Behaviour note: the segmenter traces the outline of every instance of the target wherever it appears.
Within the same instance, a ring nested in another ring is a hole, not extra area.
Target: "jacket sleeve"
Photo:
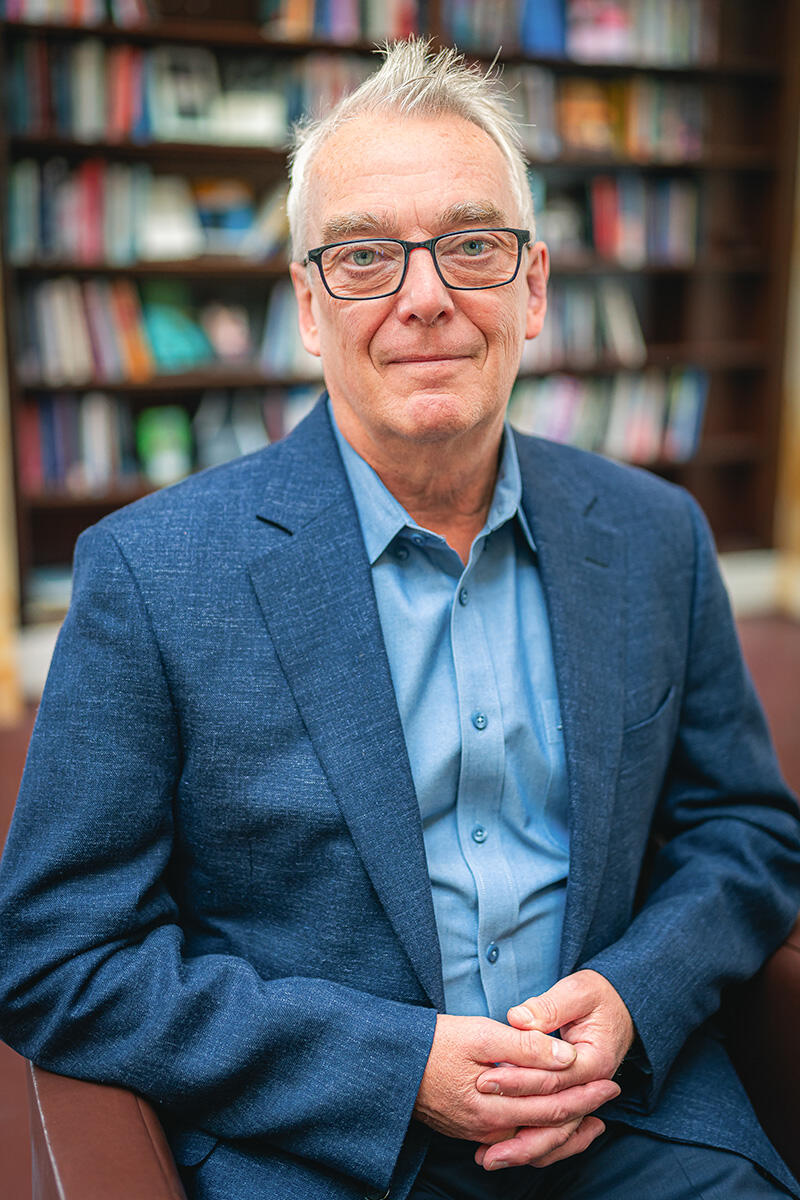
[[[81,536],[77,550],[73,603],[60,635],[39,713],[0,875],[0,1037],[49,1070],[129,1086],[214,1137],[259,1139],[382,1189],[388,1186],[407,1128],[436,1024],[433,1010],[381,999],[319,978],[262,979],[244,959],[222,954],[185,955],[178,908],[168,885],[174,852],[173,799],[181,771],[181,733],[150,621],[134,577],[112,534],[101,526]]]
[[[652,831],[657,850],[645,881],[644,901],[622,938],[580,965],[601,972],[623,997],[639,1035],[634,1059],[639,1105],[651,1110],[670,1067],[689,1035],[718,1009],[723,987],[752,976],[789,930],[800,905],[800,824],[797,806],[781,778],[761,708],[744,665],[727,596],[719,574],[712,537],[697,506],[688,497],[694,533],[695,570],[687,657],[679,724]]]

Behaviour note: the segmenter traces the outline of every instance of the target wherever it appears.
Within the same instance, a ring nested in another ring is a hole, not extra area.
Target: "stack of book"
[[[274,287],[266,308],[252,309],[240,302],[209,301],[197,308],[187,287],[176,279],[143,282],[138,289],[129,278],[79,280],[69,276],[56,276],[27,287],[21,294],[18,369],[22,381],[30,386],[64,387],[118,383],[145,383],[162,374],[229,367],[263,370],[268,375],[316,381],[321,375],[319,359],[306,353],[299,336],[294,295],[288,280]]]
[[[36,136],[57,135],[89,143],[171,141],[281,148],[286,146],[290,125],[305,113],[326,106],[334,96],[357,86],[372,69],[372,63],[357,55],[310,54],[297,61],[274,57],[213,53],[208,47],[164,44],[149,48],[127,43],[107,44],[96,36],[60,43],[32,35],[12,43],[8,82],[12,133]]]
[[[260,0],[259,9],[263,32],[269,37],[291,40],[319,39],[344,44],[361,41],[379,41],[385,39],[403,39],[419,31],[419,0]]]
[[[7,253],[13,265],[57,263],[128,265],[141,261],[188,259],[203,255],[235,255],[252,260],[284,259],[289,237],[285,203],[287,186],[282,180],[259,198],[247,181],[231,178],[207,178],[190,181],[180,175],[154,174],[147,164],[130,165],[91,157],[72,167],[60,156],[40,161],[25,157],[12,164],[9,174]]]
[[[708,375],[691,367],[668,372],[652,369],[641,372],[619,372],[611,376],[582,379],[565,374],[556,374],[542,379],[518,379],[509,404],[509,419],[521,431],[598,452],[616,459],[643,465],[687,461],[696,451],[700,437],[708,387]]]
[[[642,366],[646,359],[646,347],[636,309],[628,287],[618,280],[603,279],[598,281],[554,281],[550,286],[548,296],[548,312],[542,331],[534,340],[526,342],[521,365],[521,371],[538,373],[564,368],[586,369],[620,366],[635,368]]]
[[[0,16],[8,20],[33,23],[42,22],[87,27],[110,21],[121,27],[132,28],[148,25],[153,21],[153,9],[151,0],[0,0]]]
[[[551,184],[541,171],[531,172],[531,184],[535,202],[537,236],[547,243],[552,255],[577,264],[594,256],[632,268],[647,264],[690,266],[696,261],[699,233],[699,201],[697,181],[682,177],[652,178],[626,169],[613,175],[604,173],[594,174],[588,182],[582,179],[570,185]]]
[[[557,75],[548,68],[526,64],[509,69],[504,76],[513,110],[521,126],[524,146],[532,159],[550,160],[565,152],[633,159],[695,160],[702,154],[704,145],[705,111],[701,89],[692,83],[645,76],[603,79],[580,75]]]
[[[494,53],[500,45],[506,53],[520,52],[536,57],[569,58],[581,61],[681,65],[715,62],[718,50],[718,0],[497,0],[491,5],[482,0],[457,0],[442,7],[442,21],[447,37],[465,49]]]
[[[289,432],[316,402],[320,390],[317,385],[283,389],[209,389],[202,393],[192,415],[185,407],[162,402],[136,411],[129,400],[100,391],[42,393],[27,397],[21,404],[16,431],[20,483],[23,493],[31,499],[56,495],[79,497],[130,496],[174,482],[193,470],[210,467],[259,449]]]

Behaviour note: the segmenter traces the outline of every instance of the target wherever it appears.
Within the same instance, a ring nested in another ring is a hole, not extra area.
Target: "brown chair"
[[[116,1087],[87,1082],[53,1074],[29,1063],[28,1089],[29,1093],[32,1155],[32,1200],[187,1200],[160,1122],[151,1106],[135,1093]]]
[[[156,1114],[141,1097],[120,1088],[74,1080],[30,1066],[29,1086],[33,1161],[33,1200],[184,1200],[185,1194]],[[789,937],[754,980],[727,1001],[732,1055],[764,1128],[795,1174],[800,1175],[800,930],[800,918]]]

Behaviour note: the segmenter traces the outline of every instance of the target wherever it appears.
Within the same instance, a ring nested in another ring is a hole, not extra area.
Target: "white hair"
[[[430,118],[445,115],[459,116],[485,131],[499,147],[509,166],[514,197],[524,226],[534,235],[533,206],[519,132],[506,106],[505,95],[492,68],[486,73],[479,66],[466,64],[463,55],[453,48],[445,48],[433,53],[430,39],[411,38],[381,49],[385,57],[381,67],[323,117],[303,121],[295,127],[290,166],[290,187],[287,200],[287,209],[291,233],[293,258],[299,261],[305,254],[306,193],[310,165],[325,141],[347,122],[367,115],[390,114]]]

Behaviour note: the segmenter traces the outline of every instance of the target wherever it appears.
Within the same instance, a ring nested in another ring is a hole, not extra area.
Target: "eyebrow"
[[[322,244],[363,236],[395,236],[397,229],[396,218],[388,215],[380,216],[367,212],[350,212],[333,217],[324,223],[321,230]]]
[[[381,216],[368,212],[351,212],[332,217],[322,225],[320,245],[353,238],[374,236],[397,237],[399,228],[396,217],[388,214]],[[441,212],[435,219],[434,226],[445,232],[472,225],[503,226],[506,221],[505,215],[494,203],[487,201],[468,201],[454,204]]]
[[[490,226],[502,226],[506,224],[505,215],[493,202],[469,201],[452,205],[442,212],[438,219],[438,224],[444,229],[452,228],[457,229],[461,226],[466,225],[482,224]]]

